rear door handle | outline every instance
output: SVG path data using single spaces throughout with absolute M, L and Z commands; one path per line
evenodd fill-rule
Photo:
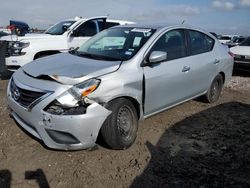
M 188 72 L 191 68 L 188 66 L 184 66 L 182 70 L 182 72 Z
M 215 59 L 214 63 L 215 65 L 219 64 L 220 60 L 216 59 Z

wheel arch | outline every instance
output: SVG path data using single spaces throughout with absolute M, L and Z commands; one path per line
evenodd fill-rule
M 221 71 L 221 72 L 218 73 L 222 76 L 223 80 L 223 85 L 225 82 L 225 73 Z
M 138 100 L 131 96 L 121 96 L 114 98 L 107 102 L 108 103 L 115 100 L 122 98 L 124 98 L 130 101 L 130 103 L 131 101 L 136 110 L 137 114 L 138 120 L 142 118 L 140 117 L 143 117 L 142 110 L 140 103 L 139 104 Z
M 51 55 L 59 53 L 62 53 L 60 51 L 56 50 L 49 50 L 45 51 L 41 51 L 35 54 L 34 59 L 34 60 L 37 59 L 42 56 Z

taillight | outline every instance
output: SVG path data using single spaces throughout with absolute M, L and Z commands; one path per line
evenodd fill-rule
M 235 54 L 234 54 L 230 51 L 227 53 L 232 57 L 234 58 L 235 56 Z

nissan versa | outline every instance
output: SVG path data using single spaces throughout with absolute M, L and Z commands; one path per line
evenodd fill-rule
M 98 135 L 101 135 L 108 146 L 114 149 L 125 149 L 133 144 L 137 136 L 138 121 L 153 115 L 201 95 L 209 102 L 215 102 L 219 97 L 224 83 L 231 77 L 233 66 L 233 58 L 225 47 L 212 35 L 194 27 L 181 25 L 157 26 L 128 25 L 114 27 L 99 33 L 85 43 L 78 49 L 72 51 L 38 59 L 24 66 L 14 73 L 9 83 L 7 94 L 12 116 L 18 124 L 34 136 L 42 140 L 48 147 L 58 149 L 82 149 L 94 146 Z

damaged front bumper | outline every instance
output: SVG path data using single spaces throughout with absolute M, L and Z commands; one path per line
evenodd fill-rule
M 53 101 L 56 95 L 52 94 L 47 97 L 34 106 L 31 110 L 28 109 L 19 104 L 14 98 L 11 93 L 10 85 L 9 83 L 7 94 L 8 101 L 12 116 L 20 126 L 34 136 L 42 140 L 47 147 L 55 149 L 70 150 L 86 149 L 94 146 L 100 129 L 103 123 L 108 116 L 111 112 L 99 104 L 93 101 L 86 107 L 86 111 L 84 114 L 72 115 L 59 115 L 53 114 L 46 112 L 45 107 L 52 101 Z

